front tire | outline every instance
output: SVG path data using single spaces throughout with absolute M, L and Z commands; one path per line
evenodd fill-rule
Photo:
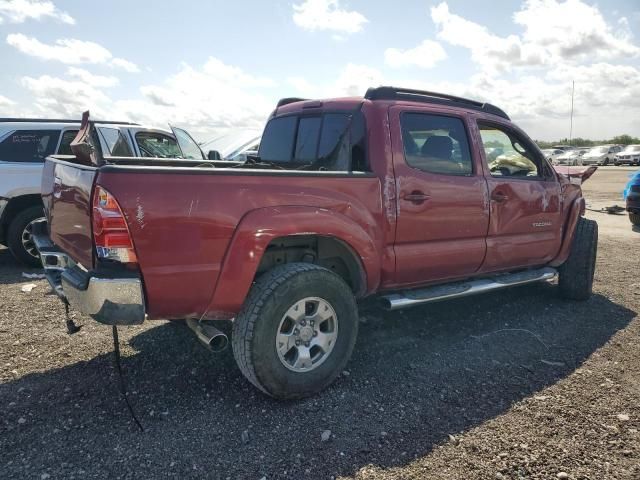
M 329 270 L 313 264 L 303 263 L 292 263 L 277 267 L 264 274 L 255 282 L 241 311 L 233 323 L 232 341 L 234 357 L 243 375 L 255 386 L 270 396 L 281 399 L 296 399 L 316 394 L 328 386 L 341 373 L 350 357 L 357 337 L 358 322 L 357 307 L 352 291 L 342 278 Z
M 7 233 L 7 245 L 15 258 L 25 265 L 32 267 L 41 267 L 42 265 L 32 237 L 31 229 L 33 222 L 43 218 L 44 215 L 42 206 L 32 206 L 17 214 L 10 224 Z
M 565 263 L 559 267 L 559 286 L 560 294 L 565 298 L 573 300 L 586 300 L 590 297 L 592 290 L 597 252 L 598 234 L 598 224 L 594 221 L 580 217 L 577 224 L 572 246 L 569 256 Z
M 640 214 L 636 213 L 629 212 L 629 219 L 631 223 L 635 226 L 640 226 Z

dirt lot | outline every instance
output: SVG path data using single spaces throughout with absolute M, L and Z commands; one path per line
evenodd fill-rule
M 165 322 L 150 322 L 141 327 L 122 328 L 123 364 L 134 406 L 146 431 L 138 431 L 119 395 L 113 362 L 110 330 L 78 315 L 83 330 L 71 337 L 65 333 L 62 307 L 41 279 L 29 294 L 20 290 L 27 280 L 5 249 L 0 251 L 0 478 L 153 478 L 157 477 L 243 479 L 354 477 L 364 479 L 414 478 L 471 479 L 503 478 L 640 479 L 640 280 L 638 276 L 640 233 L 633 231 L 626 217 L 589 212 L 602 226 L 594 296 L 584 304 L 560 300 L 553 285 L 541 284 L 475 298 L 447 302 L 396 313 L 364 308 L 358 344 L 348 369 L 332 387 L 314 398 L 296 402 L 276 402 L 256 392 L 240 374 L 229 351 L 215 356 L 208 353 L 185 327 Z M 593 208 L 617 202 L 630 169 L 604 168 L 585 186 Z M 331 430 L 329 441 L 320 441 L 325 430 Z

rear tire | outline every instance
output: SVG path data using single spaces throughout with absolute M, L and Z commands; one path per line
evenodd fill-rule
M 591 296 L 597 251 L 598 235 L 598 224 L 594 221 L 580 217 L 577 224 L 572 246 L 569 256 L 565 263 L 559 267 L 559 286 L 560 294 L 565 298 L 575 300 L 586 300 Z
M 341 373 L 350 357 L 356 340 L 358 325 L 357 306 L 350 288 L 342 278 L 323 267 L 306 263 L 292 263 L 277 267 L 264 274 L 255 282 L 240 313 L 233 323 L 232 342 L 234 357 L 243 375 L 255 386 L 270 396 L 280 399 L 296 399 L 316 394 L 328 386 Z
M 631 223 L 635 226 L 640 226 L 640 214 L 630 212 L 629 215 L 629 219 Z
M 42 265 L 38 254 L 32 239 L 30 236 L 30 224 L 35 220 L 42 218 L 44 215 L 42 206 L 32 206 L 17 214 L 10 224 L 7 233 L 7 245 L 15 258 L 25 265 L 32 267 L 41 267 Z

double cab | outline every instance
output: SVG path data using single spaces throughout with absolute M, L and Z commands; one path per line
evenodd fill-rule
M 375 296 L 388 310 L 558 278 L 558 290 L 566 299 L 585 300 L 591 295 L 597 244 L 597 224 L 583 217 L 585 205 L 579 184 L 597 168 L 563 167 L 564 175 L 554 170 L 538 147 L 501 109 L 490 104 L 437 93 L 390 87 L 370 88 L 363 97 L 317 100 L 281 99 L 265 126 L 258 153 L 239 164 L 201 159 L 135 158 L 113 155 L 103 149 L 87 113 L 71 146 L 74 156 L 50 156 L 45 163 L 42 187 L 48 230 L 39 229 L 36 240 L 48 278 L 59 295 L 73 307 L 107 325 L 129 325 L 155 319 L 183 320 L 213 349 L 223 348 L 228 339 L 208 320 L 232 321 L 231 343 L 238 366 L 247 379 L 266 394 L 279 398 L 300 398 L 323 390 L 342 371 L 354 348 L 358 327 L 358 301 Z

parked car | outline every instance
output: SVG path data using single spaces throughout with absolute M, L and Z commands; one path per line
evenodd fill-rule
M 183 161 L 178 168 L 160 160 L 110 158 L 93 140 L 95 127 L 87 118 L 73 148 L 76 158 L 48 157 L 43 174 L 43 198 L 50 225 L 48 238 L 38 226 L 36 240 L 50 283 L 75 308 L 108 325 L 136 325 L 147 319 L 183 319 L 211 349 L 224 347 L 227 337 L 205 320 L 232 320 L 232 352 L 242 373 L 256 388 L 279 399 L 309 396 L 327 387 L 343 370 L 354 348 L 358 327 L 358 299 L 375 296 L 390 310 L 559 277 L 558 288 L 563 297 L 582 301 L 591 295 L 597 244 L 597 223 L 582 217 L 586 206 L 579 186 L 596 168 L 569 167 L 568 176 L 557 173 L 532 140 L 494 105 L 431 92 L 381 87 L 369 89 L 364 97 L 318 101 L 288 100 L 279 102 L 265 127 L 258 156 L 243 164 L 221 168 L 198 161 Z M 485 147 L 501 146 L 504 158 L 490 163 Z
M 201 144 L 201 149 L 207 154 L 207 158 L 213 160 L 224 160 L 238 162 L 243 162 L 247 160 L 247 155 L 257 155 L 260 143 L 261 132 L 253 130 L 244 130 L 230 133 Z
M 572 165 L 574 166 L 582 164 L 582 157 L 590 148 L 574 148 L 566 151 L 562 154 L 556 157 L 556 158 L 553 162 L 554 165 Z
M 630 180 L 626 186 L 623 195 L 626 202 L 626 209 L 629 215 L 629 219 L 634 226 L 640 227 L 640 171 L 639 171 L 632 175 Z
M 566 152 L 562 149 L 545 149 L 541 150 L 547 160 L 552 163 L 557 159 L 557 157 L 565 153 Z
M 40 194 L 42 169 L 45 157 L 52 154 L 61 155 L 71 155 L 70 143 L 79 131 L 80 120 L 29 119 L 3 118 L 0 122 L 0 243 L 7 246 L 16 259 L 29 266 L 41 266 L 32 237 L 33 222 L 43 217 L 43 206 Z M 104 151 L 114 156 L 139 157 L 186 157 L 188 153 L 183 152 L 177 147 L 174 132 L 147 128 L 132 123 L 122 122 L 97 122 L 96 131 Z M 202 151 L 199 158 L 203 158 Z
M 640 165 L 640 145 L 628 145 L 616 155 L 614 159 L 614 165 L 618 166 L 619 165 L 629 164 L 630 165 Z
M 603 145 L 593 147 L 582 156 L 581 160 L 583 165 L 606 165 L 613 164 L 616 154 L 622 150 L 621 145 Z

